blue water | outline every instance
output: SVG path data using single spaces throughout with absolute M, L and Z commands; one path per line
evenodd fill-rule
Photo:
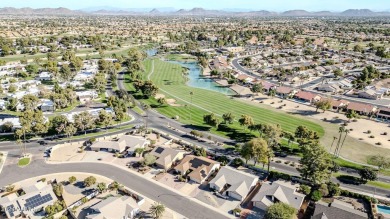
M 198 88 L 210 90 L 219 92 L 226 95 L 235 95 L 235 92 L 230 89 L 226 87 L 222 87 L 220 86 L 211 79 L 207 78 L 201 77 L 202 69 L 198 64 L 197 62 L 186 62 L 172 61 L 168 61 L 175 64 L 178 64 L 189 69 L 188 80 L 187 84 L 188 86 Z
M 152 49 L 145 50 L 146 54 L 147 52 L 148 57 L 155 56 L 157 54 L 158 50 L 154 48 Z
M 390 207 L 381 205 L 377 205 L 378 210 L 380 213 L 389 214 L 390 216 Z

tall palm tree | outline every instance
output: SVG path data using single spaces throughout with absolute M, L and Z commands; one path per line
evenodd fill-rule
M 336 156 L 338 152 L 341 141 L 342 135 L 344 132 L 345 128 L 344 126 L 340 126 L 339 129 L 339 135 L 340 133 L 338 140 L 334 153 L 334 156 Z
M 331 146 L 329 150 L 329 152 L 330 154 L 333 147 L 333 145 L 336 139 L 339 139 L 335 136 L 333 136 L 333 140 Z
M 165 211 L 165 206 L 163 204 L 159 203 L 155 202 L 157 203 L 155 203 L 151 206 L 149 210 L 150 210 L 150 212 L 154 217 L 155 218 L 157 219 L 161 217 Z
M 142 109 L 145 111 L 146 115 L 146 119 L 144 120 L 145 126 L 145 138 L 147 133 L 148 119 L 149 114 L 148 112 L 150 108 L 151 107 L 147 104 L 142 103 L 144 104 L 142 104 Z
M 345 129 L 344 132 L 345 134 L 342 142 L 339 149 L 338 148 L 337 158 L 340 154 L 341 150 L 344 145 L 344 143 L 348 134 L 350 131 L 347 129 Z

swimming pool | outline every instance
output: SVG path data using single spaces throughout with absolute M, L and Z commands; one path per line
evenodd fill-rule
M 378 212 L 380 213 L 389 214 L 390 216 L 390 207 L 388 206 L 381 205 L 377 205 Z

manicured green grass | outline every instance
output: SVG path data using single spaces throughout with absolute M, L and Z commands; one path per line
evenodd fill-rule
M 136 112 L 136 113 L 140 115 L 144 115 L 144 111 L 137 106 L 136 106 L 133 108 L 131 109 Z
M 339 165 L 339 166 L 353 169 L 358 170 L 362 169 L 365 167 L 362 165 L 358 164 L 348 161 L 344 160 L 340 158 L 337 158 L 333 160 Z
M 203 89 L 190 87 L 185 85 L 187 79 L 182 75 L 181 66 L 156 59 L 154 59 L 154 72 L 150 79 L 160 88 L 160 93 L 165 94 L 169 98 L 175 99 L 180 106 L 169 106 L 156 109 L 166 115 L 173 117 L 177 115 L 180 117 L 180 121 L 187 124 L 192 124 L 200 126 L 204 126 L 203 121 L 203 115 L 213 112 L 220 117 L 223 113 L 232 112 L 237 120 L 244 114 L 252 116 L 256 123 L 276 124 L 280 124 L 283 130 L 293 133 L 298 125 L 304 125 L 310 129 L 318 132 L 320 136 L 323 136 L 324 130 L 321 126 L 312 122 L 297 117 L 267 109 L 261 108 L 235 100 L 230 97 L 220 93 Z M 230 128 L 243 130 L 243 128 L 236 122 L 228 127 Z M 190 103 L 191 99 L 190 92 L 193 92 L 192 99 L 193 106 Z M 153 100 L 148 100 L 149 103 L 153 104 Z M 147 59 L 146 64 L 147 64 L 152 61 Z M 192 116 L 192 120 L 190 122 L 190 112 Z
M 116 132 L 122 130 L 127 129 L 129 129 L 135 126 L 133 125 L 128 125 L 124 126 L 119 127 L 121 128 L 116 128 L 108 129 L 107 131 L 103 130 L 97 133 L 89 133 L 85 135 L 73 136 L 70 138 L 66 138 L 70 140 L 75 140 L 90 137 L 94 137 L 99 136 Z M 63 140 L 65 140 L 64 138 Z
M 8 110 L 5 110 L 0 113 L 1 114 L 3 114 L 16 116 L 20 116 L 20 113 L 22 112 L 16 112 Z
M 371 181 L 367 183 L 369 185 L 384 189 L 390 190 L 390 184 L 388 183 L 376 181 Z
M 22 167 L 27 166 L 30 162 L 30 158 L 21 158 L 23 159 L 19 159 L 18 164 L 18 166 Z
M 196 61 L 196 57 L 192 56 L 177 54 L 168 54 L 167 56 L 166 54 L 166 59 L 173 61 Z

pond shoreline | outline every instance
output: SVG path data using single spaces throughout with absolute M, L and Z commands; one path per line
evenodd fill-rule
M 198 62 L 191 62 L 171 61 L 167 61 L 174 64 L 177 64 L 187 69 L 188 69 L 188 74 L 186 75 L 188 79 L 186 85 L 191 87 L 209 90 L 217 92 L 224 94 L 228 96 L 232 96 L 237 95 L 237 93 L 229 87 L 216 82 L 217 81 L 213 78 L 206 76 L 202 73 L 204 70 L 202 66 L 200 66 Z

